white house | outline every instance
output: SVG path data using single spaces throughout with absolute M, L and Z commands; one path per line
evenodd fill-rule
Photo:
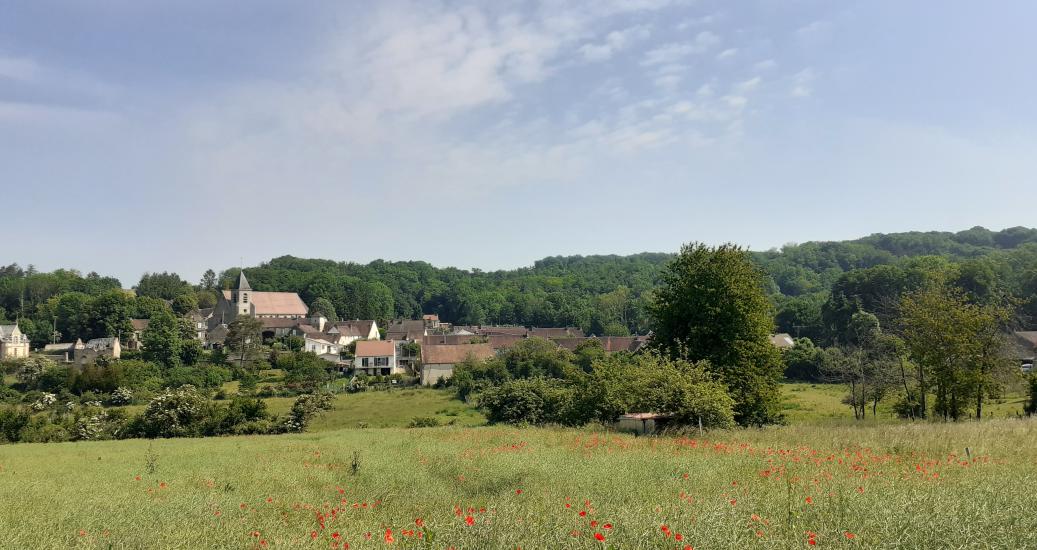
M 30 348 L 30 342 L 28 337 L 21 332 L 17 324 L 11 324 L 9 325 L 0 325 L 0 359 L 4 359 L 23 358 L 28 356 Z
M 326 335 L 336 343 L 341 346 L 346 346 L 355 341 L 360 340 L 380 340 L 380 334 L 377 324 L 374 320 L 355 320 L 351 321 L 340 321 L 332 324 L 325 331 Z
M 402 373 L 403 369 L 399 367 L 397 360 L 396 343 L 391 340 L 382 341 L 378 340 L 361 340 L 356 342 L 356 348 L 354 356 L 354 370 L 359 373 L 363 373 L 371 375 L 388 375 Z
M 340 346 L 336 343 L 320 335 L 306 335 L 304 338 L 304 351 L 312 352 L 318 355 L 324 355 L 328 354 L 337 356 L 340 352 Z

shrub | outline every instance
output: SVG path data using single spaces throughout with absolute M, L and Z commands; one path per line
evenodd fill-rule
M 412 419 L 408 425 L 409 428 L 418 428 L 437 427 L 441 425 L 441 423 L 438 418 L 427 416 L 419 416 Z
M 1025 411 L 1027 415 L 1033 415 L 1037 414 L 1037 373 L 1031 373 L 1029 377 L 1029 400 L 1025 407 Z
M 288 432 L 299 432 L 304 431 L 312 418 L 322 412 L 333 408 L 333 397 L 330 393 L 316 392 L 316 393 L 300 395 L 296 400 L 288 416 L 282 424 L 282 430 Z
M 151 438 L 162 437 L 197 436 L 203 435 L 203 424 L 211 414 L 211 404 L 194 386 L 186 385 L 174 390 L 169 389 L 151 400 L 139 418 L 138 428 L 141 435 Z

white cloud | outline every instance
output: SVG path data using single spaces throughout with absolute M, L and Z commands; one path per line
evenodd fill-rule
M 804 98 L 812 95 L 812 84 L 816 76 L 814 72 L 811 68 L 806 68 L 796 73 L 792 78 L 793 84 L 790 93 L 791 97 Z
M 5 78 L 18 81 L 31 81 L 37 79 L 41 72 L 41 67 L 31 59 L 26 58 L 7 56 L 0 53 L 0 78 Z
M 720 18 L 720 14 L 713 14 L 695 18 L 691 18 L 683 20 L 676 25 L 676 29 L 681 31 L 697 27 L 707 26 L 716 23 Z
M 736 48 L 730 48 L 724 50 L 718 54 L 715 59 L 722 60 L 728 59 L 734 57 L 740 51 Z
M 608 33 L 602 43 L 589 43 L 582 46 L 579 50 L 588 61 L 601 61 L 609 59 L 618 52 L 627 48 L 634 42 L 647 39 L 651 33 L 651 28 L 646 25 L 639 25 Z
M 703 53 L 713 46 L 719 43 L 720 37 L 710 31 L 703 31 L 698 34 L 693 42 L 667 44 L 653 49 L 647 52 L 641 64 L 647 66 L 676 63 L 691 55 Z
M 768 59 L 761 61 L 754 64 L 754 69 L 758 71 L 765 71 L 772 70 L 778 67 L 778 63 L 772 59 Z

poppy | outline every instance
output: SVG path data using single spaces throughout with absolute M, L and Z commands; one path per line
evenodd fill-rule
M 418 518 L 415 520 L 415 524 L 419 527 L 423 527 L 424 526 L 424 522 L 422 518 Z
M 395 540 L 391 529 L 386 529 L 385 533 L 384 538 L 386 544 L 390 544 L 394 542 Z
M 849 532 L 845 532 L 844 534 L 847 539 L 854 539 L 856 535 L 853 533 Z
M 813 500 L 811 496 L 807 496 L 805 500 L 806 503 L 809 504 L 813 504 Z
M 597 520 L 593 520 L 590 522 L 590 526 L 593 527 L 597 527 L 598 523 L 598 521 Z
M 168 485 L 164 482 L 160 482 L 159 487 L 161 489 L 165 489 L 167 486 Z
M 587 512 L 585 511 L 580 511 L 579 514 L 580 517 L 585 517 L 587 514 Z
M 516 493 L 517 495 L 521 495 L 523 491 L 521 490 L 523 489 L 516 489 Z
M 594 536 L 595 539 L 602 542 L 606 540 L 605 539 L 606 537 L 601 533 L 595 533 Z
M 332 538 L 336 540 L 338 540 L 341 536 L 339 532 L 335 532 L 332 534 Z
M 602 527 L 607 530 L 611 530 L 612 528 L 612 524 L 610 523 L 605 523 Z
M 273 498 L 271 497 L 267 497 L 266 500 L 267 503 L 271 503 L 273 502 Z
M 468 526 L 472 526 L 474 524 L 474 520 L 473 516 L 469 515 L 465 517 L 465 522 Z
M 311 539 L 315 539 L 318 537 L 318 533 L 315 531 L 311 531 L 310 535 L 311 537 Z

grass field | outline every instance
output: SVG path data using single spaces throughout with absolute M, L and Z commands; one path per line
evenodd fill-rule
M 1037 459 L 1037 421 L 1001 420 L 980 423 L 831 427 L 803 426 L 710 433 L 704 439 L 642 438 L 590 430 L 516 429 L 502 427 L 344 430 L 285 436 L 15 445 L 0 447 L 0 548 L 345 548 L 385 548 L 387 535 L 402 548 L 797 548 L 810 546 L 842 548 L 1037 548 L 1037 497 L 1031 480 Z

